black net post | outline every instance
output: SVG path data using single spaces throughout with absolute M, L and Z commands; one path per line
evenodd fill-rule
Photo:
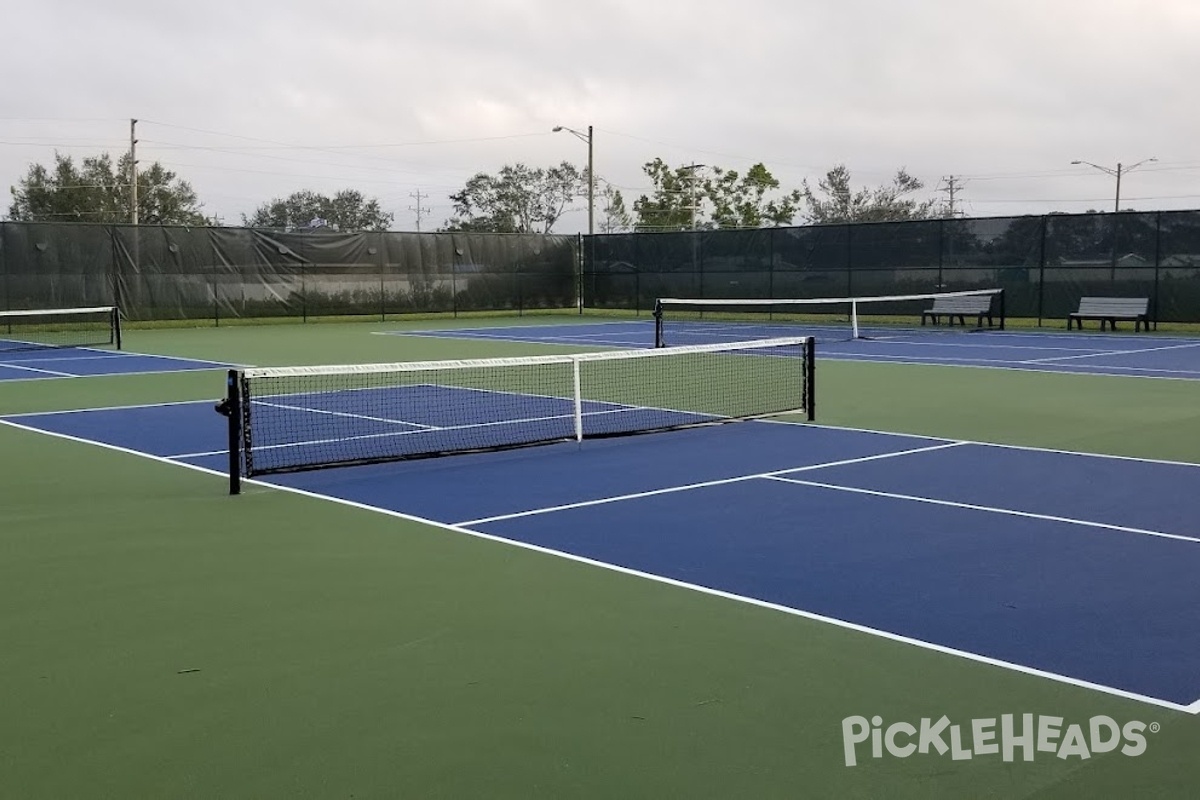
M 121 312 L 119 307 L 113 307 L 111 312 L 112 316 L 112 339 L 116 350 L 122 350 Z
M 227 374 L 227 393 L 225 399 L 216 407 L 216 411 L 228 419 L 228 449 L 229 495 L 241 494 L 241 457 L 242 423 L 243 418 L 242 407 L 241 376 L 239 370 L 229 370 Z
M 804 345 L 803 394 L 804 406 L 807 413 L 807 419 L 811 421 L 815 420 L 815 337 L 809 337 Z
M 654 306 L 653 314 L 655 322 L 655 347 L 660 348 L 665 346 L 663 335 L 663 310 L 661 301 L 656 298 Z
M 1004 331 L 1005 327 L 1006 314 L 1005 297 L 1005 290 L 1001 289 L 998 293 L 999 309 L 998 307 L 999 321 L 999 329 Z

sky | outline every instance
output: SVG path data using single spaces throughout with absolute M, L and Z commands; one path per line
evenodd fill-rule
M 742 172 L 761 161 L 788 190 L 817 182 L 833 165 L 846 164 L 857 187 L 886 184 L 900 167 L 926 183 L 920 198 L 945 198 L 953 175 L 956 211 L 974 217 L 1113 209 L 1120 163 L 1122 209 L 1200 209 L 1200 108 L 1193 83 L 1200 72 L 1200 1 L 1190 0 L 449 0 L 417 3 L 410 0 L 212 0 L 202 3 L 138 0 L 0 0 L 6 33 L 0 61 L 0 185 L 14 186 L 33 163 L 52 164 L 56 152 L 74 157 L 125 152 L 136 117 L 139 163 L 159 162 L 193 186 L 207 214 L 233 226 L 265 202 L 305 189 L 327 194 L 355 188 L 394 214 L 393 230 L 435 230 L 453 215 L 452 195 L 478 172 L 494 174 L 507 163 L 546 168 L 565 160 L 586 167 L 589 125 L 597 177 L 621 191 L 628 205 L 652 188 L 642 166 L 657 157 L 672 166 L 699 164 Z M 555 233 L 587 232 L 583 199 L 554 228 Z

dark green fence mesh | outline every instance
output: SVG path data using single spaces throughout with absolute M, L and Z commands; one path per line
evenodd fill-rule
M 0 223 L 0 309 L 120 305 L 128 319 L 214 319 L 282 316 L 302 318 L 348 314 L 389 315 L 486 310 L 521 312 L 538 309 L 583 307 L 649 311 L 657 297 L 724 298 L 790 298 L 883 295 L 1003 287 L 1009 316 L 1061 320 L 1086 295 L 1150 297 L 1157 320 L 1200 322 L 1200 211 L 1063 215 L 814 226 L 753 230 L 601 235 L 584 238 L 581 274 L 575 236 L 536 235 L 297 232 L 284 233 L 249 229 L 20 223 Z
M 0 308 L 9 309 L 119 305 L 127 318 L 135 320 L 170 320 L 399 314 L 480 310 L 527 310 L 576 307 L 578 263 L 576 237 L 527 235 L 298 232 L 285 233 L 250 229 L 5 223 L 0 224 Z
M 1200 212 L 1119 213 L 833 225 L 741 231 L 708 231 L 662 234 L 620 234 L 589 237 L 584 249 L 583 305 L 590 308 L 650 309 L 655 297 L 720 298 L 796 298 L 887 295 L 1004 287 L 1009 316 L 1059 320 L 1077 308 L 1082 295 L 1149 297 L 1157 320 L 1200 322 Z

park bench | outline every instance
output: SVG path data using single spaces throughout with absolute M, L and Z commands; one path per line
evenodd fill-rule
M 1134 320 L 1135 332 L 1140 330 L 1143 324 L 1149 330 L 1149 298 L 1115 297 L 1082 297 L 1078 311 L 1069 314 L 1067 318 L 1068 330 L 1075 324 L 1081 331 L 1083 320 L 1099 320 L 1102 332 L 1108 324 L 1113 331 L 1117 330 L 1117 320 Z
M 977 327 L 982 327 L 984 317 L 988 319 L 988 327 L 993 327 L 993 313 L 991 308 L 993 295 L 971 295 L 956 297 L 935 297 L 932 307 L 922 313 L 921 324 L 925 325 L 927 320 L 931 320 L 934 325 L 940 324 L 940 318 L 944 316 L 947 320 L 947 324 L 952 326 L 956 317 L 963 326 L 966 326 L 965 317 L 972 316 L 977 318 Z

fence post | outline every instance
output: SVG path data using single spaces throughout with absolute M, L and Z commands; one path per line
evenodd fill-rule
M 848 223 L 844 225 L 846 232 L 846 294 L 849 298 L 853 296 L 853 275 L 852 236 L 854 228 L 852 224 Z
M 1150 320 L 1155 331 L 1157 331 L 1157 324 L 1160 313 L 1159 295 L 1160 291 L 1161 236 L 1162 211 L 1156 211 L 1154 270 L 1154 285 L 1150 313 Z
M 0 270 L 3 274 L 3 291 L 4 297 L 3 310 L 11 310 L 11 291 L 9 270 L 5 253 L 5 248 L 4 244 L 5 232 L 9 229 L 7 223 L 0 223 Z M 114 305 L 116 305 L 114 294 Z
M 946 246 L 945 223 L 945 219 L 938 219 L 938 269 L 936 291 L 943 291 L 945 288 L 944 271 L 944 262 Z
M 1042 216 L 1040 223 L 1039 252 L 1038 262 L 1039 266 L 1038 281 L 1038 297 L 1037 301 L 1038 315 L 1038 328 L 1042 327 L 1044 316 L 1044 298 L 1045 276 L 1046 245 L 1048 222 L 1048 216 Z
M 768 231 L 769 242 L 768 253 L 768 297 L 775 300 L 774 274 L 776 263 L 775 252 L 776 238 L 780 229 L 776 228 Z
M 577 257 L 575 288 L 578 310 L 578 314 L 582 316 L 584 312 L 584 288 L 585 272 L 587 263 L 585 247 L 591 243 L 590 237 L 585 240 L 582 233 L 578 233 L 577 238 L 578 259 Z

